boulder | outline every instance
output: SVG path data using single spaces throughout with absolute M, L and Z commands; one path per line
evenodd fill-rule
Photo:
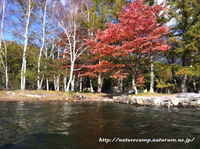
M 200 93 L 181 93 L 177 95 L 177 98 L 200 98 Z
M 111 99 L 108 99 L 109 102 L 113 102 L 115 100 Z
M 136 96 L 132 96 L 131 99 L 130 105 L 131 104 L 136 104 L 137 103 L 136 99 L 137 97 Z
M 144 97 L 140 96 L 142 97 L 137 97 L 136 99 L 136 103 L 139 105 L 144 105 L 144 101 L 143 103 L 144 99 Z
M 152 106 L 160 106 L 161 100 L 162 99 L 156 98 L 151 98 L 150 101 L 151 99 Z
M 185 103 L 190 103 L 190 100 L 187 98 L 180 98 L 181 101 Z
M 106 98 L 104 99 L 102 100 L 104 101 L 108 101 L 108 99 Z
M 181 105 L 182 106 L 184 106 L 185 108 L 185 106 L 190 104 L 190 100 L 187 98 L 178 98 Z
M 115 100 L 118 99 L 118 96 L 113 96 L 114 101 Z
M 127 102 L 125 103 L 130 104 L 132 101 L 132 97 L 133 96 L 129 95 L 127 97 Z
M 193 106 L 197 106 L 197 100 L 191 100 L 190 105 Z
M 161 104 L 160 102 L 161 106 L 167 107 L 172 105 L 171 104 L 170 100 L 161 100 Z
M 189 107 L 191 105 L 188 103 L 182 103 L 181 106 L 185 107 Z
M 77 94 L 77 98 L 80 100 L 83 99 L 83 95 L 81 94 Z
M 128 99 L 126 95 L 123 95 L 119 97 L 118 100 L 119 103 L 126 103 L 127 99 Z
M 29 94 L 25 96 L 30 97 L 32 97 L 37 99 L 41 99 L 43 97 L 36 95 L 29 95 Z
M 145 98 L 143 102 L 145 106 L 146 105 L 148 106 L 152 105 L 151 100 L 149 98 Z
M 200 100 L 197 100 L 197 105 L 199 105 L 200 107 Z
M 177 98 L 173 98 L 170 100 L 173 105 L 176 106 L 180 103 L 180 100 Z

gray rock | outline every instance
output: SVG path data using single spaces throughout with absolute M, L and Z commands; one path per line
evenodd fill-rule
M 190 100 L 187 98 L 180 98 L 180 102 L 181 101 L 185 103 L 190 103 Z
M 132 101 L 132 97 L 133 96 L 129 95 L 127 97 L 127 102 L 125 103 L 130 104 Z
M 136 104 L 138 102 L 136 101 L 137 97 L 136 96 L 132 96 L 131 99 L 131 103 L 129 104 Z
M 126 103 L 127 99 L 128 99 L 126 95 L 123 95 L 119 97 L 118 100 L 119 103 Z
M 197 100 L 197 105 L 199 105 L 200 107 L 200 100 Z
M 197 106 L 197 102 L 198 101 L 194 100 L 190 102 L 190 105 L 193 106 Z
M 152 105 L 152 103 L 150 99 L 149 98 L 145 98 L 143 102 L 145 106 L 146 105 L 148 106 Z
M 186 106 L 190 105 L 190 100 L 187 98 L 178 98 L 180 102 L 180 105 L 185 107 Z
M 170 100 L 173 105 L 176 106 L 180 103 L 179 99 L 177 98 L 173 98 Z
M 200 93 L 181 93 L 177 95 L 177 98 L 200 98 Z
M 25 96 L 30 97 L 32 97 L 37 99 L 41 99 L 41 96 L 35 95 L 31 95 L 29 94 Z
M 161 100 L 160 104 L 162 105 L 160 106 L 168 107 L 170 103 L 170 107 L 171 106 L 171 102 L 168 101 L 170 100 Z
M 181 106 L 185 107 L 189 107 L 191 105 L 188 103 L 182 103 Z
M 118 96 L 113 96 L 114 101 L 115 100 L 118 99 Z
M 83 95 L 82 94 L 78 94 L 77 97 L 79 100 L 83 99 Z
M 139 105 L 144 105 L 144 97 L 137 97 L 136 99 L 136 103 Z
M 150 101 L 151 99 L 152 106 L 160 106 L 161 102 L 161 99 L 157 98 L 151 98 Z

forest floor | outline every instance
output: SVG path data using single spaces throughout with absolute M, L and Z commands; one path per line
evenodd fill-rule
M 47 101 L 66 101 L 71 102 L 78 101 L 77 95 L 81 94 L 80 93 L 76 93 L 70 92 L 69 93 L 62 91 L 54 91 L 36 90 L 27 90 L 23 91 L 19 90 L 14 90 L 16 91 L 0 91 L 0 101 L 42 101 L 46 102 Z M 83 100 L 80 101 L 101 101 L 105 99 L 112 99 L 112 96 L 118 96 L 122 94 L 100 93 L 102 94 L 94 93 L 81 93 L 82 96 L 83 94 Z M 137 95 L 132 95 L 135 96 L 156 97 L 167 96 L 176 96 L 176 94 L 166 94 L 152 93 L 146 92 L 148 93 L 141 93 Z M 128 95 L 130 94 L 126 94 L 124 95 Z

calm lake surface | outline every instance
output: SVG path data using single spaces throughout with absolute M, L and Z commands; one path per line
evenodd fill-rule
M 59 148 L 74 149 L 102 149 L 106 148 L 111 149 L 131 148 L 166 149 L 185 149 L 189 148 L 200 149 L 200 109 L 196 108 L 172 108 L 169 112 L 167 108 L 159 107 L 160 108 L 152 107 L 138 107 L 131 105 L 100 102 L 78 102 L 74 103 L 56 102 L 0 102 L 0 148 L 24 149 L 28 148 L 43 149 L 55 149 Z M 160 139 L 158 138 L 167 139 L 184 139 L 188 141 L 188 139 L 194 139 L 191 143 L 177 142 L 148 142 L 150 143 L 142 142 L 122 142 L 116 141 L 117 137 L 119 139 Z M 115 140 L 114 142 L 104 143 L 106 142 L 98 142 L 106 138 L 109 139 Z

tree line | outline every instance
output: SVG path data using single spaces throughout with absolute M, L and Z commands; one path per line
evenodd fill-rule
M 187 0 L 183 1 L 165 0 L 165 2 L 158 5 L 156 1 L 148 0 L 137 0 L 132 2 L 128 0 L 71 0 L 67 1 L 55 0 L 0 0 L 0 19 L 1 23 L 0 34 L 0 61 L 1 89 L 10 90 L 19 89 L 23 90 L 30 89 L 46 90 L 83 91 L 86 87 L 92 92 L 100 92 L 109 90 L 110 87 L 117 86 L 125 91 L 131 90 L 137 94 L 139 90 L 147 89 L 151 92 L 171 93 L 182 92 L 198 92 L 199 76 L 199 54 L 200 2 Z

